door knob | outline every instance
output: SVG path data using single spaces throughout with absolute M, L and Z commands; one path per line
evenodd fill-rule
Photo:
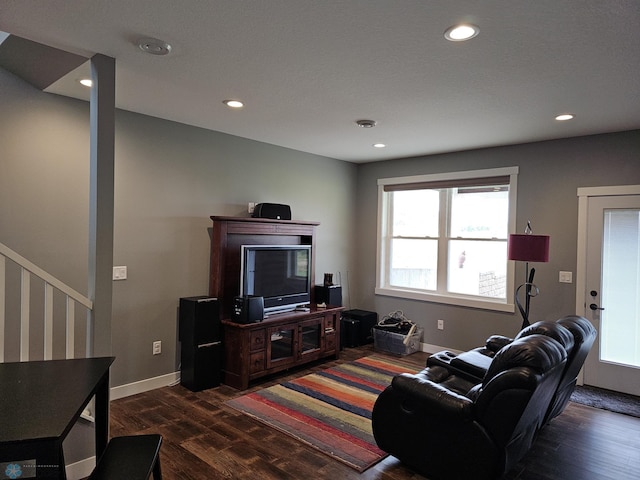
M 604 310 L 604 308 L 602 307 L 598 307 L 598 305 L 594 303 L 591 303 L 589 306 L 589 308 L 593 311 L 600 310 Z

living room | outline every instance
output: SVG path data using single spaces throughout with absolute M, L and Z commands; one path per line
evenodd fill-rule
M 316 282 L 321 283 L 324 271 L 341 277 L 345 305 L 385 314 L 399 309 L 424 328 L 423 343 L 465 351 L 492 334 L 514 335 L 521 324 L 518 312 L 499 312 L 375 295 L 378 216 L 378 179 L 385 178 L 518 166 L 517 232 L 531 219 L 535 232 L 551 236 L 550 261 L 536 266 L 536 282 L 542 293 L 531 304 L 534 319 L 553 320 L 576 309 L 576 284 L 558 283 L 558 271 L 577 272 L 576 246 L 578 235 L 578 188 L 639 184 L 640 130 L 612 126 L 599 134 L 365 162 L 350 162 L 120 109 L 116 110 L 113 265 L 127 265 L 128 279 L 113 283 L 111 339 L 96 339 L 107 342 L 116 360 L 111 371 L 113 393 L 128 392 L 155 382 L 167 384 L 176 381 L 179 370 L 179 343 L 177 339 L 177 305 L 181 297 L 208 293 L 211 215 L 246 216 L 248 202 L 273 202 L 291 205 L 294 219 L 317 221 Z M 0 68 L 0 143 L 3 149 L 0 182 L 0 241 L 79 291 L 85 291 L 88 279 L 89 105 L 83 101 L 40 91 Z M 16 345 L 6 344 L 6 359 L 16 359 Z M 152 355 L 152 342 L 162 341 L 162 354 Z M 437 319 L 446 319 L 445 330 L 437 329 Z

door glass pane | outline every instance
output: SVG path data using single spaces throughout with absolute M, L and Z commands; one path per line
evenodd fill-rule
M 271 348 L 271 361 L 282 360 L 280 359 L 288 358 L 293 356 L 293 328 L 283 328 L 283 329 L 272 331 L 270 336 Z
M 600 360 L 640 367 L 640 210 L 632 209 L 616 209 L 604 211 L 604 225 L 602 271 L 602 303 L 600 337 Z
M 448 273 L 448 292 L 496 298 L 506 298 L 506 263 L 507 248 L 506 241 L 485 241 L 451 240 L 449 244 Z
M 389 281 L 392 286 L 431 290 L 436 290 L 437 282 L 437 240 L 431 239 L 393 239 L 391 243 L 392 255 Z
M 303 325 L 301 331 L 301 350 L 303 354 L 310 351 L 316 350 L 320 348 L 321 338 L 321 323 L 316 323 L 311 325 Z

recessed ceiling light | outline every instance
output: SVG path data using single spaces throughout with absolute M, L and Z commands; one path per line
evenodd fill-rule
M 222 102 L 229 107 L 232 108 L 236 109 L 241 108 L 244 106 L 244 103 L 238 100 L 226 100 Z
M 477 26 L 469 24 L 461 24 L 452 26 L 447 29 L 444 34 L 445 38 L 450 41 L 464 41 L 473 38 L 479 34 L 479 29 Z
M 138 47 L 144 52 L 149 54 L 161 56 L 166 55 L 170 53 L 172 49 L 171 45 L 161 40 L 150 38 L 143 38 L 138 40 Z
M 363 120 L 358 120 L 355 122 L 359 127 L 364 128 L 371 128 L 376 126 L 377 122 L 373 120 L 369 120 L 361 119 Z
M 555 117 L 555 120 L 560 121 L 565 121 L 570 120 L 575 118 L 575 115 L 573 114 L 560 114 Z
M 386 146 L 386 144 L 382 143 L 377 143 L 373 144 L 373 147 L 378 148 L 385 148 Z
M 79 83 L 86 87 L 92 87 L 93 83 L 91 79 L 87 78 L 83 78 L 78 80 Z

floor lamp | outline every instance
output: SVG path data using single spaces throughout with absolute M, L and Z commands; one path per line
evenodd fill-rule
M 535 271 L 534 267 L 529 272 L 529 262 L 549 262 L 549 245 L 550 237 L 546 235 L 533 235 L 529 221 L 524 234 L 510 234 L 508 238 L 508 260 L 522 261 L 526 262 L 526 266 L 525 283 L 521 285 L 516 289 L 515 296 L 515 301 L 523 318 L 522 329 L 529 325 L 530 298 L 539 293 L 537 286 L 533 282 Z M 521 287 L 525 287 L 525 308 L 520 302 L 518 296 Z M 535 294 L 531 293 L 534 288 Z

